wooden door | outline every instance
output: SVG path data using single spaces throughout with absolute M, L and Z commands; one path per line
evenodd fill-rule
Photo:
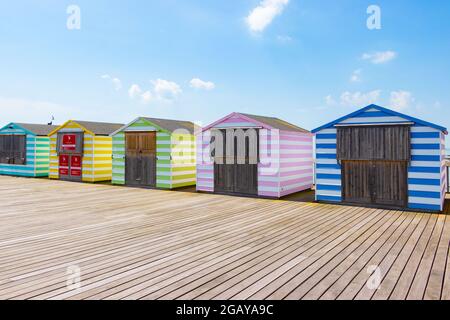
M 342 166 L 342 185 L 343 201 L 350 203 L 363 204 L 382 205 L 398 207 L 407 207 L 407 192 L 408 188 L 407 175 L 407 161 L 343 161 Z
M 251 163 L 250 158 L 250 154 L 249 138 L 246 138 L 245 144 L 246 150 L 244 161 L 238 161 L 237 146 L 238 144 L 235 136 L 234 147 L 234 164 L 226 164 L 226 156 L 223 160 L 223 164 L 214 164 L 214 176 L 215 192 L 222 193 L 232 193 L 246 195 L 258 195 L 258 164 Z M 221 132 L 224 138 L 223 149 L 223 155 L 226 155 L 227 145 L 229 142 L 226 138 L 227 136 L 225 132 Z M 256 149 L 259 150 L 259 140 L 258 138 Z
M 127 185 L 138 186 L 145 186 L 156 187 L 156 132 L 131 132 L 125 134 L 126 140 L 125 179 Z

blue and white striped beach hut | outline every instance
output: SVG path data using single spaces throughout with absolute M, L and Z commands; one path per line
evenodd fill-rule
M 313 130 L 316 135 L 316 201 L 344 203 L 374 206 L 439 211 L 443 210 L 447 185 L 445 162 L 445 144 L 446 128 L 375 105 L 371 105 Z
M 11 123 L 0 129 L 0 175 L 6 175 L 30 177 L 47 177 L 49 174 L 49 165 L 50 147 L 48 134 L 58 126 L 50 125 L 33 124 L 17 123 Z

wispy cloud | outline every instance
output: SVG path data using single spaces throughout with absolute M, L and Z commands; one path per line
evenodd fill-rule
M 135 84 L 133 84 L 129 89 L 128 91 L 129 97 L 133 99 L 136 98 L 141 95 L 142 91 L 142 90 L 139 85 Z
M 155 100 L 170 102 L 177 98 L 182 92 L 181 87 L 177 83 L 161 79 L 151 80 L 152 88 L 149 90 L 144 91 L 138 84 L 134 84 L 128 89 L 128 94 L 131 99 L 139 99 L 142 103 L 147 104 Z
M 350 79 L 351 82 L 361 82 L 361 77 L 362 69 L 358 69 L 354 71 L 353 72 L 351 76 Z
M 158 99 L 167 101 L 171 101 L 178 97 L 182 92 L 181 88 L 177 83 L 170 81 L 162 79 L 157 79 L 150 82 L 152 83 L 154 87 L 153 89 Z
M 375 103 L 379 99 L 381 94 L 381 90 L 372 90 L 374 91 L 366 92 L 367 93 L 359 92 L 349 92 L 347 91 L 342 93 L 340 97 L 340 103 L 344 106 L 363 106 Z
M 113 77 L 107 74 L 101 76 L 102 79 L 110 81 L 112 83 L 115 90 L 118 91 L 122 89 L 122 83 L 120 79 L 116 77 Z
M 215 88 L 215 84 L 213 82 L 209 81 L 204 81 L 198 78 L 194 78 L 190 81 L 190 85 L 192 88 L 199 89 L 208 90 L 212 90 Z
M 374 64 L 381 64 L 386 63 L 396 58 L 398 54 L 394 51 L 382 51 L 384 52 L 365 53 L 361 56 L 363 60 L 367 60 Z
M 410 107 L 415 100 L 411 92 L 407 91 L 399 90 L 400 91 L 395 91 L 391 92 L 390 99 L 390 104 L 392 108 L 398 111 L 401 111 L 406 109 Z
M 270 25 L 274 18 L 282 13 L 285 7 L 289 2 L 289 0 L 262 0 L 259 5 L 252 10 L 246 18 L 246 22 L 251 31 L 256 32 L 260 32 L 264 31 L 266 27 Z

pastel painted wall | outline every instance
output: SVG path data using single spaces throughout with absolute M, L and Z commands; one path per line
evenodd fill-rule
M 112 178 L 112 138 L 108 136 L 103 136 L 95 135 L 87 131 L 81 126 L 75 122 L 71 121 L 60 127 L 56 132 L 51 134 L 50 139 L 50 171 L 49 178 L 54 179 L 59 179 L 59 158 L 57 152 L 57 132 L 84 132 L 84 153 L 82 159 L 82 181 L 87 182 L 93 182 L 110 181 Z
M 313 186 L 313 135 L 309 133 L 303 133 L 287 131 L 282 131 L 269 128 L 261 128 L 261 124 L 255 123 L 248 119 L 239 116 L 235 116 L 217 124 L 211 129 L 218 128 L 259 128 L 260 150 L 260 162 L 258 165 L 258 195 L 262 197 L 278 198 L 293 193 L 309 189 Z M 210 157 L 211 149 L 210 151 L 211 130 L 207 130 L 197 134 L 197 190 L 205 192 L 214 192 L 214 163 Z
M 141 118 L 127 126 L 120 132 L 113 134 L 113 175 L 112 184 L 125 185 L 125 132 L 145 132 L 156 131 L 157 155 L 157 188 L 169 189 L 195 185 L 196 181 L 195 160 L 196 160 L 195 153 L 196 147 L 195 142 L 195 138 L 193 134 L 173 133 L 163 130 L 145 119 Z

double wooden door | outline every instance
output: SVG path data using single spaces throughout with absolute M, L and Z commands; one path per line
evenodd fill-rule
M 348 203 L 403 207 L 407 207 L 408 195 L 407 167 L 408 163 L 405 161 L 342 161 L 342 186 L 343 200 Z
M 245 150 L 239 155 L 238 148 L 239 142 L 238 137 L 234 136 L 232 141 L 228 141 L 229 137 L 224 130 L 222 130 L 223 144 L 223 157 L 220 164 L 215 161 L 214 170 L 214 184 L 215 192 L 220 193 L 250 195 L 258 195 L 258 170 L 259 148 L 259 134 L 257 129 L 256 131 L 256 139 L 252 140 L 247 135 L 243 137 L 243 143 Z M 231 149 L 234 149 L 233 155 L 227 155 L 227 145 L 232 145 Z M 234 159 L 233 163 L 227 163 L 227 159 L 232 158 Z
M 156 187 L 156 170 L 157 166 L 156 141 L 156 132 L 127 132 L 125 136 L 126 153 L 125 158 L 125 180 L 127 185 L 136 186 L 143 186 Z

